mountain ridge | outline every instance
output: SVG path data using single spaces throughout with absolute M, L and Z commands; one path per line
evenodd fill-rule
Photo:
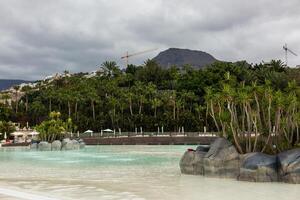
M 193 68 L 197 69 L 202 68 L 207 65 L 211 64 L 217 61 L 219 61 L 218 60 L 208 53 L 203 51 L 197 50 L 186 49 L 176 48 L 170 48 L 166 50 L 161 52 L 155 57 L 152 59 L 155 61 L 160 65 L 165 68 L 167 68 L 174 65 L 178 67 L 181 67 L 188 64 L 192 66 Z
M 18 79 L 0 79 L 0 91 L 2 91 L 8 89 L 13 86 L 15 85 L 19 85 L 23 83 L 29 83 L 33 81 L 29 81 Z

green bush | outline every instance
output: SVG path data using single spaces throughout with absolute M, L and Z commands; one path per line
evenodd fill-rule
M 60 113 L 58 112 L 51 112 L 49 115 L 50 119 L 48 120 L 43 121 L 40 125 L 36 126 L 36 130 L 40 133 L 39 136 L 39 140 L 43 141 L 52 142 L 55 140 L 61 140 L 64 136 L 67 131 L 72 131 L 73 123 L 72 125 L 72 120 L 70 119 L 66 122 L 60 119 Z
M 0 133 L 3 133 L 0 136 L 0 140 L 3 140 L 4 138 L 4 134 L 6 131 L 7 135 L 8 138 L 9 134 L 15 131 L 15 127 L 13 123 L 12 122 L 0 121 Z

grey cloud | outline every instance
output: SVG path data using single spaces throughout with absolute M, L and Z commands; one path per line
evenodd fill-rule
M 222 60 L 246 60 L 250 62 L 258 62 L 271 59 L 283 59 L 282 46 L 286 41 L 293 50 L 300 53 L 300 43 L 299 39 L 300 31 L 300 14 L 298 10 L 300 2 L 296 0 L 285 1 L 275 0 L 246 1 L 234 0 L 212 0 L 208 1 L 190 0 L 131 0 L 127 1 L 121 0 L 89 0 L 85 1 L 73 0 L 54 0 L 50 1 L 28 0 L 24 1 L 10 0 L 0 2 L 0 78 L 38 79 L 48 75 L 68 69 L 72 72 L 87 71 L 95 70 L 104 60 L 116 60 L 122 67 L 124 63 L 119 59 L 126 51 L 136 52 L 155 47 L 161 50 L 171 47 L 179 47 L 203 50 Z M 130 62 L 136 64 L 142 64 L 145 59 L 155 56 L 159 51 L 155 51 L 132 58 Z M 300 64 L 299 57 L 290 56 L 289 60 L 292 65 Z

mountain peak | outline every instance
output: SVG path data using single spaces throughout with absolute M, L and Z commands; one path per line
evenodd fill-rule
M 201 68 L 205 66 L 206 65 L 211 64 L 216 61 L 218 60 L 213 57 L 213 56 L 205 52 L 197 50 L 184 49 L 176 48 L 170 48 L 160 53 L 152 60 L 154 60 L 159 64 L 164 67 L 168 67 L 174 65 L 181 67 L 184 65 L 189 64 L 193 67 L 196 68 Z

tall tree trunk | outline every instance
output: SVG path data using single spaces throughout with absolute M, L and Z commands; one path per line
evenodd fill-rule
M 175 121 L 176 117 L 176 103 L 177 102 L 173 101 L 173 118 Z
M 290 140 L 289 140 L 291 145 L 292 145 L 294 141 L 294 137 L 295 127 L 296 127 L 294 121 L 292 117 L 291 118 L 291 120 L 290 118 L 292 128 L 290 129 L 292 129 L 291 132 L 290 136 Z M 291 116 L 295 116 L 296 109 L 295 106 L 293 106 L 292 111 L 292 115 Z
M 142 111 L 143 102 L 141 98 L 140 100 L 139 107 L 139 115 L 141 115 Z
M 223 120 L 220 120 L 220 122 L 222 130 L 222 137 L 227 138 L 227 134 L 225 128 L 226 130 L 226 126 L 224 122 L 221 121 Z M 222 109 L 220 102 L 218 102 L 219 112 L 218 111 L 219 119 L 221 119 L 221 116 L 222 112 L 223 112 Z
M 28 95 L 26 95 L 26 99 L 25 108 L 26 114 L 28 111 Z
M 70 101 L 68 101 L 68 116 L 70 119 L 71 115 L 71 108 Z
M 241 129 L 242 127 L 242 132 L 245 132 L 246 131 L 245 126 L 245 110 L 243 105 L 242 107 L 242 122 Z M 243 136 L 244 138 L 244 133 Z
M 255 93 L 254 95 L 256 104 L 257 114 L 257 120 L 259 124 L 259 128 L 263 128 L 262 127 L 261 112 L 260 105 L 257 94 Z
M 248 103 L 245 103 L 244 106 L 245 111 L 247 120 L 247 138 L 246 142 L 247 146 L 247 151 L 248 153 L 251 152 L 252 147 L 251 140 L 252 127 L 251 114 L 250 105 L 249 107 Z
M 16 99 L 15 104 L 16 102 L 15 109 L 16 113 L 18 113 L 18 92 L 17 91 L 15 97 L 16 95 Z
M 129 107 L 131 116 L 133 116 L 132 102 L 132 100 L 130 96 L 129 103 Z
M 275 140 L 277 149 L 280 151 L 279 143 L 278 139 L 279 139 L 280 126 L 281 118 L 281 108 L 279 107 L 276 113 L 275 128 Z
M 239 153 L 243 154 L 243 152 L 242 147 L 241 147 L 239 142 L 238 139 L 235 127 L 234 126 L 234 114 L 232 108 L 231 110 L 231 106 L 229 102 L 228 101 L 228 105 L 227 107 L 231 115 L 230 126 L 232 131 L 235 144 L 235 145 L 237 148 L 239 152 Z
M 116 106 L 114 106 L 113 110 L 114 120 L 116 117 Z
M 257 145 L 259 134 L 258 135 L 257 121 L 257 117 L 254 118 L 254 122 L 255 136 L 255 140 L 253 148 L 253 152 L 256 152 Z
M 267 115 L 268 119 L 268 123 L 269 131 L 268 137 L 263 148 L 262 148 L 261 152 L 264 152 L 269 144 L 270 140 L 272 136 L 272 131 L 271 116 L 271 105 L 272 101 L 270 97 L 269 99 L 268 104 L 268 117 Z
M 50 97 L 49 102 L 49 112 L 52 112 L 52 99 Z
M 213 105 L 212 100 L 210 102 L 211 111 L 211 115 L 213 119 L 218 132 L 220 132 L 220 129 L 216 119 L 215 116 Z
M 300 141 L 299 128 L 298 124 L 296 124 L 296 130 L 297 138 L 296 136 L 297 140 L 296 138 L 296 143 L 297 145 Z
M 233 102 L 231 108 L 232 106 L 233 115 L 234 113 L 234 118 L 233 118 L 236 123 L 235 126 L 236 124 L 237 133 L 240 132 L 241 132 L 239 123 L 237 122 L 239 122 L 238 117 L 237 110 L 236 106 L 237 107 Z M 239 137 L 239 133 L 237 136 Z
M 91 100 L 91 104 L 92 110 L 93 119 L 95 122 L 95 107 L 94 102 L 95 101 Z
M 176 106 L 177 119 L 179 122 L 179 114 L 180 110 L 179 106 Z
M 77 122 L 78 119 L 78 102 L 76 100 L 75 105 L 75 118 Z
M 207 128 L 208 124 L 208 120 L 209 108 L 208 104 L 206 104 L 206 108 L 205 119 L 205 125 Z

